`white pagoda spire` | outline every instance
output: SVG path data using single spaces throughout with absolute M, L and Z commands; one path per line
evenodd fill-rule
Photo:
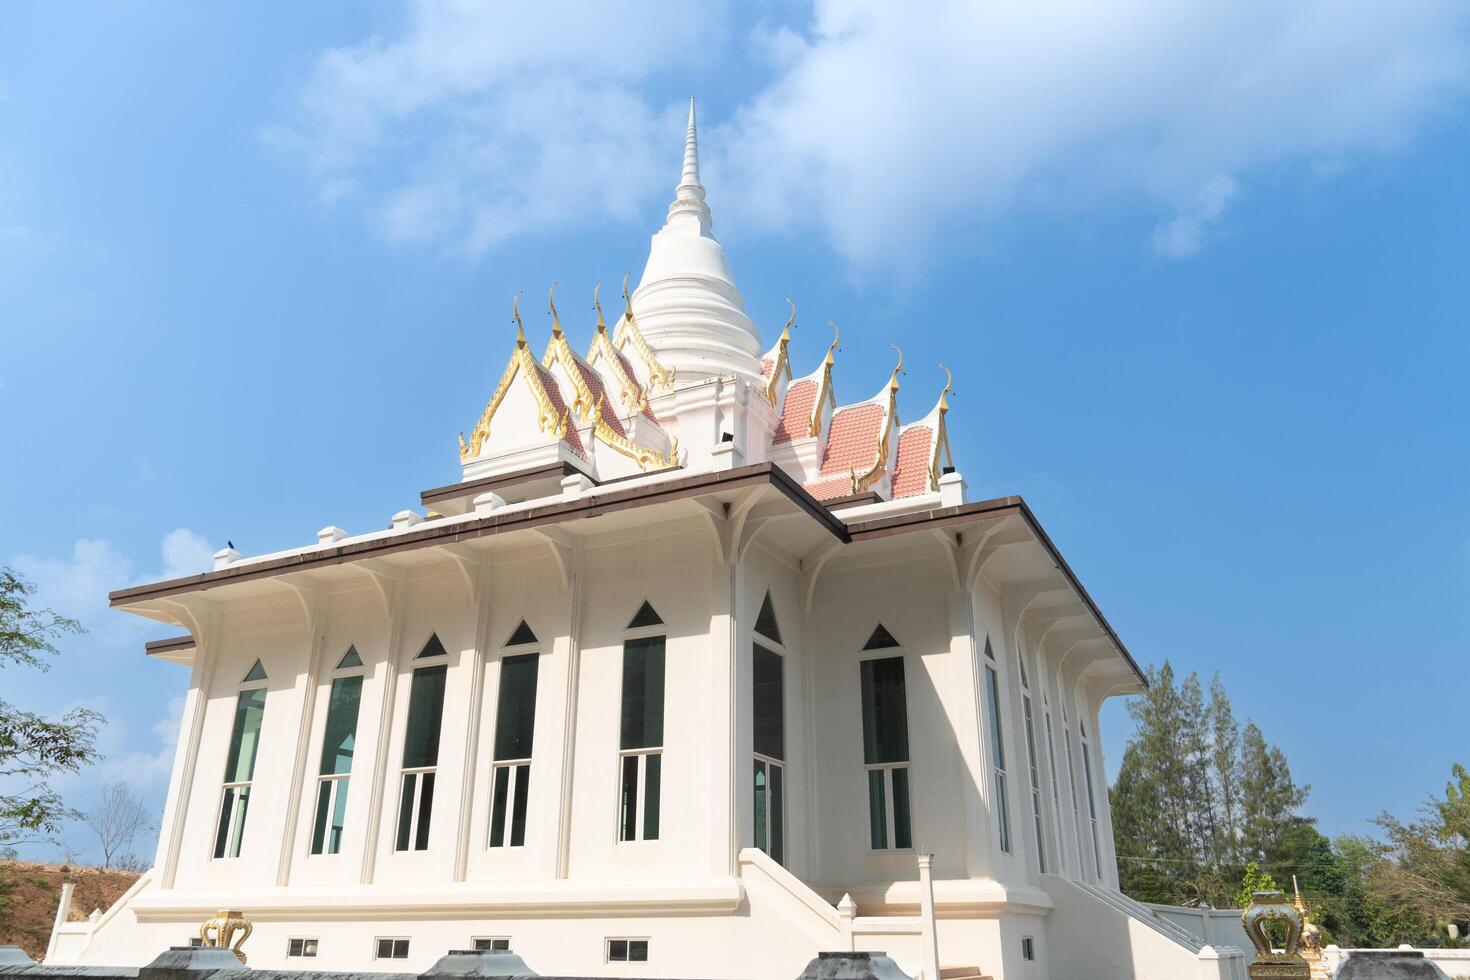
M 632 302 L 642 335 L 664 365 L 672 369 L 677 381 L 694 381 L 719 375 L 738 377 L 763 387 L 760 364 L 761 346 L 758 330 L 743 309 L 743 300 L 734 283 L 727 254 L 712 233 L 712 218 L 700 176 L 695 102 L 691 98 L 680 179 L 663 228 L 652 237 L 650 256 Z
M 683 165 L 680 183 L 675 190 L 675 202 L 671 206 L 671 210 L 682 202 L 698 202 L 702 204 L 706 198 L 706 192 L 700 181 L 698 151 L 695 100 L 691 97 L 690 104 Z M 704 205 L 703 209 L 708 220 L 708 206 Z

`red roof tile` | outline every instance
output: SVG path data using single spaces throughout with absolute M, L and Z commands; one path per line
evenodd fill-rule
M 574 370 L 578 372 L 585 385 L 590 392 L 594 408 L 600 404 L 600 420 L 617 435 L 626 437 L 626 432 L 619 416 L 615 400 L 606 396 L 601 376 L 575 352 L 571 352 L 570 360 Z
M 848 474 L 854 469 L 862 476 L 871 470 L 877 461 L 877 454 L 886 414 L 882 406 L 871 402 L 839 409 L 830 422 L 820 475 L 825 476 L 836 474 Z
M 585 453 L 574 419 L 569 417 L 567 407 L 558 383 L 554 375 L 540 363 L 533 360 L 538 379 L 558 415 L 558 420 L 567 419 L 565 441 L 580 454 Z
M 929 426 L 914 425 L 905 429 L 900 436 L 898 444 L 894 478 L 892 483 L 894 499 L 922 493 L 930 489 L 929 481 L 930 477 L 929 467 L 934 434 Z
M 788 387 L 783 407 L 782 417 L 773 436 L 773 444 L 780 444 L 809 436 L 812 411 L 819 388 L 815 381 L 805 379 L 793 383 Z
M 852 494 L 852 487 L 851 474 L 820 479 L 806 485 L 805 490 L 819 501 L 826 501 L 838 499 Z
M 768 379 L 774 366 L 773 358 L 767 357 L 762 359 L 761 376 Z
M 607 349 L 611 351 L 613 356 L 618 359 L 621 369 L 632 385 L 634 397 L 640 399 L 644 404 L 642 414 L 650 420 L 656 422 L 658 421 L 647 399 L 643 389 L 630 363 L 624 354 L 618 349 L 609 344 Z

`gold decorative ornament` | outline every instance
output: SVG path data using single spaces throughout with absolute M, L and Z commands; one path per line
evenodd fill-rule
M 1331 972 L 1325 963 L 1323 952 L 1322 936 L 1320 927 L 1311 921 L 1308 910 L 1302 899 L 1296 875 L 1293 875 L 1294 907 L 1302 917 L 1302 935 L 1300 949 L 1302 957 L 1307 961 L 1313 980 L 1328 980 Z
M 220 910 L 212 917 L 204 922 L 199 929 L 199 937 L 202 946 L 216 948 L 226 948 L 234 953 L 243 966 L 246 962 L 246 956 L 240 948 L 253 932 L 253 926 L 239 910 Z
M 643 412 L 652 417 L 644 387 L 632 372 L 631 366 L 609 336 L 598 297 L 601 282 L 594 291 L 594 307 L 597 313 L 597 323 L 592 344 L 586 359 L 589 365 L 596 365 L 600 359 L 604 361 L 618 382 L 620 393 L 619 399 L 625 411 L 629 414 Z
M 1250 980 L 1310 980 L 1310 967 L 1299 951 L 1303 932 L 1303 918 L 1301 913 L 1280 890 L 1254 891 L 1250 906 L 1242 912 L 1242 924 L 1257 953 L 1247 970 Z M 1287 934 L 1281 951 L 1275 950 L 1265 928 L 1270 922 L 1281 922 L 1286 925 Z
M 674 373 L 661 364 L 642 336 L 633 311 L 627 285 L 629 276 L 625 274 L 622 289 L 622 294 L 625 301 L 625 312 L 617 327 L 613 341 L 620 351 L 628 344 L 632 345 L 643 361 L 649 373 L 650 387 L 656 384 L 665 391 L 672 390 L 674 383 Z
M 819 385 L 817 396 L 814 400 L 808 435 L 814 437 L 819 436 L 821 432 L 821 419 L 824 406 L 829 403 L 835 412 L 836 402 L 832 379 L 832 369 L 835 362 L 835 352 L 840 351 L 840 332 L 836 323 L 829 320 L 828 325 L 834 330 L 834 337 L 824 358 L 822 375 Z
M 776 405 L 781 377 L 790 373 L 788 348 L 791 337 L 791 329 L 796 326 L 796 308 L 794 303 L 788 296 L 787 301 L 791 310 L 789 318 L 784 327 L 776 348 L 776 357 L 766 382 L 765 396 L 772 405 Z
M 513 317 L 517 327 L 517 342 L 500 381 L 471 433 L 469 441 L 461 434 L 459 439 L 460 457 L 462 463 L 477 457 L 490 434 L 492 420 L 517 374 L 522 374 L 527 385 L 531 388 L 538 409 L 538 426 L 541 432 L 553 434 L 557 439 L 564 439 L 566 431 L 565 413 L 557 409 L 541 380 L 534 357 L 526 340 L 518 307 L 519 291 L 513 301 Z M 577 450 L 569 444 L 568 449 Z
M 946 373 L 946 382 L 936 407 L 938 417 L 932 446 L 929 466 L 930 490 L 937 491 L 940 478 L 942 474 L 941 465 L 941 449 L 950 466 L 954 466 L 953 459 L 947 435 L 947 426 L 945 418 L 949 409 L 948 398 L 952 391 L 952 372 L 940 362 L 939 367 Z
M 634 460 L 642 470 L 672 466 L 676 461 L 670 456 L 634 442 L 611 426 L 602 411 L 603 399 L 593 393 L 587 377 L 595 372 L 589 363 L 581 359 L 572 349 L 564 334 L 556 322 L 552 338 L 542 359 L 542 364 L 549 369 L 560 361 L 561 373 L 573 387 L 573 407 L 581 418 L 592 422 L 594 436 L 620 453 Z M 553 303 L 551 307 L 553 318 L 556 314 Z
M 557 310 L 554 303 L 554 291 L 557 284 L 554 280 L 548 292 L 548 297 L 549 313 L 552 318 L 552 328 L 554 337 L 562 337 L 563 333 Z

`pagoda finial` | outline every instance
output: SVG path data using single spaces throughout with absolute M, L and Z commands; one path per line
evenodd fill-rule
M 552 318 L 552 328 L 554 337 L 559 338 L 563 336 L 563 331 L 559 320 L 559 316 L 554 303 L 554 290 L 557 284 L 554 280 L 549 290 L 548 296 L 549 312 Z
M 695 100 L 691 96 L 686 137 L 686 142 L 680 183 L 676 189 L 676 199 L 685 200 L 705 200 L 705 192 L 700 180 Z
M 600 305 L 599 294 L 602 283 L 599 281 L 594 289 L 594 306 L 597 313 L 597 318 L 596 329 L 598 333 L 606 333 L 607 329 L 602 309 Z
M 518 301 L 522 291 L 518 291 L 513 299 L 513 317 L 517 327 L 517 336 L 516 343 L 518 347 L 523 347 L 527 346 L 527 340 L 524 332 L 523 325 L 518 309 Z

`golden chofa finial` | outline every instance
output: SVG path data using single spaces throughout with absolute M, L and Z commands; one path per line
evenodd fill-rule
M 522 291 L 518 291 L 513 299 L 513 317 L 517 327 L 517 334 L 516 343 L 518 347 L 525 347 L 527 342 L 521 317 L 518 311 L 518 301 Z
M 948 396 L 952 391 L 952 374 L 946 366 L 941 363 L 938 366 L 946 373 L 946 383 L 941 393 L 939 401 L 939 410 L 943 412 L 947 411 L 949 407 L 948 402 Z
M 548 292 L 548 298 L 549 312 L 552 318 L 552 328 L 554 337 L 559 338 L 563 335 L 558 313 L 554 303 L 554 291 L 557 284 L 554 280 Z
M 625 316 L 631 320 L 633 312 L 632 310 L 630 295 L 628 289 L 628 284 L 630 273 L 625 273 L 624 279 L 622 283 L 622 295 L 625 301 Z
M 903 370 L 903 354 L 900 348 L 894 344 L 890 344 L 890 347 L 896 351 L 898 355 L 898 362 L 893 371 L 889 385 L 890 389 L 897 390 L 899 387 L 898 379 L 900 374 L 906 373 Z
M 789 342 L 790 338 L 790 332 L 796 325 L 796 307 L 793 301 L 788 297 L 786 301 L 790 307 L 790 316 L 784 327 L 780 340 L 783 342 Z
M 834 322 L 829 320 L 828 325 L 834 330 L 834 338 L 829 347 L 825 360 L 826 364 L 831 365 L 834 361 L 834 352 L 841 350 L 839 343 L 840 339 L 840 332 L 838 327 Z
M 598 333 L 606 333 L 607 329 L 602 309 L 600 305 L 599 294 L 602 283 L 599 281 L 594 289 L 594 305 L 597 315 L 596 329 Z

